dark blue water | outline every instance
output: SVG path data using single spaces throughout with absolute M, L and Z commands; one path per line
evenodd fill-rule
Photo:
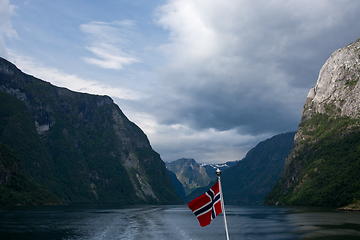
M 0 239 L 4 240 L 9 239 L 94 239 L 154 239 L 158 240 L 177 239 L 181 240 L 220 239 L 225 239 L 223 215 L 219 215 L 209 226 L 201 228 L 196 218 L 186 205 L 172 206 L 131 206 L 131 207 L 92 205 L 90 206 L 50 206 L 28 207 L 0 207 Z M 360 239 L 360 213 L 352 212 L 337 212 L 332 209 L 318 208 L 296 208 L 257 206 L 258 207 L 226 206 L 227 219 L 230 239 L 255 240 L 274 239 L 278 240 L 305 239 L 317 240 L 340 239 Z

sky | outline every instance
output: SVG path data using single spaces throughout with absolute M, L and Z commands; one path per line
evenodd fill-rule
M 0 0 L 0 56 L 12 62 L 24 72 L 61 87 L 65 87 L 75 91 L 110 96 L 129 119 L 139 126 L 148 137 L 153 148 L 166 163 L 182 158 L 193 158 L 200 163 L 220 163 L 242 159 L 248 151 L 260 142 L 280 133 L 296 131 L 300 122 L 302 109 L 308 92 L 316 83 L 321 67 L 334 51 L 360 38 L 360 0 L 196 0 L 113 0 L 71 0 L 54 1 L 44 0 Z

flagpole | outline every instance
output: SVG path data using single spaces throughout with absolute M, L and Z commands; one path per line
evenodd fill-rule
M 217 169 L 216 171 L 217 177 L 218 175 L 219 186 L 221 202 L 221 205 L 224 218 L 225 231 L 226 235 L 226 239 L 229 240 L 229 237 L 227 224 L 225 210 L 224 201 L 222 191 L 220 176 L 221 174 L 221 170 Z

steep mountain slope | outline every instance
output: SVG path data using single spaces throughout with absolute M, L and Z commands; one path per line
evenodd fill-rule
M 302 119 L 295 137 L 294 146 L 286 161 L 282 177 L 265 199 L 265 204 L 296 205 L 334 206 L 339 207 L 349 204 L 360 198 L 360 124 L 359 120 L 360 100 L 360 39 L 334 52 L 326 62 L 320 71 L 316 86 L 310 90 L 303 108 Z
M 184 188 L 182 184 L 177 178 L 175 174 L 175 173 L 172 172 L 168 170 L 168 172 L 174 186 L 175 190 L 177 193 L 185 203 L 186 200 L 186 193 Z
M 226 204 L 251 205 L 258 205 L 262 203 L 265 196 L 279 179 L 283 170 L 286 157 L 289 153 L 293 144 L 295 132 L 290 132 L 277 135 L 271 138 L 261 142 L 249 151 L 243 159 L 234 166 L 222 172 L 221 177 L 224 198 Z M 187 199 L 189 201 L 202 194 L 210 188 L 212 184 L 202 189 L 198 189 L 189 195 Z
M 178 203 L 182 200 L 176 193 L 165 166 L 160 157 L 151 147 L 146 135 L 134 123 L 130 122 L 110 97 L 93 95 L 74 92 L 64 88 L 59 88 L 41 80 L 23 73 L 12 64 L 4 59 L 0 58 L 0 95 L 1 99 L 0 116 L 0 143 L 18 155 L 18 162 L 22 172 L 30 181 L 51 193 L 53 197 L 41 203 L 63 203 L 118 203 L 122 204 L 137 203 Z M 11 171 L 4 167 L 5 171 L 0 172 L 0 179 L 14 177 L 16 173 L 20 173 L 18 168 Z M 1 182 L 0 188 L 9 187 L 7 182 Z M 25 204 L 28 202 L 14 201 L 9 204 Z

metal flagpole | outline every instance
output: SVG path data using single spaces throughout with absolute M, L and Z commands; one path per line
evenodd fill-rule
M 229 237 L 227 224 L 225 211 L 224 202 L 222 191 L 220 176 L 221 174 L 221 170 L 217 169 L 216 171 L 217 177 L 218 175 L 219 186 L 221 202 L 221 205 L 224 218 L 225 231 L 226 235 L 226 239 L 229 240 Z

